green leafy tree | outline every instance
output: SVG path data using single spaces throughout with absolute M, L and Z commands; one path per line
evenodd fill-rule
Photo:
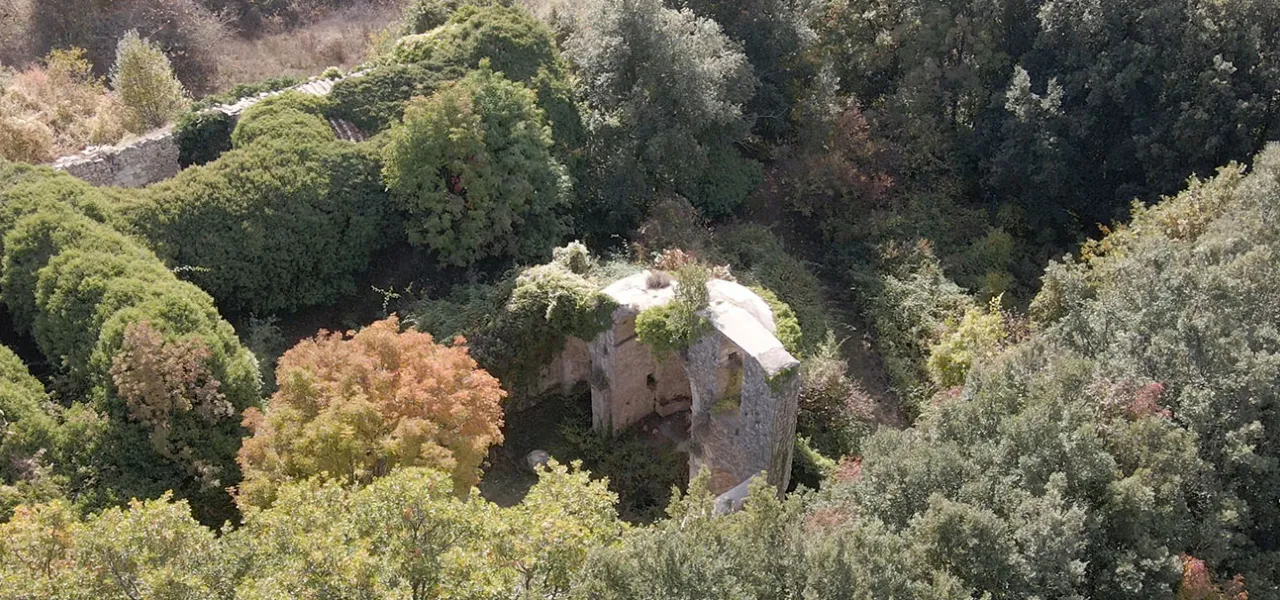
M 111 87 L 119 97 L 126 111 L 128 128 L 135 133 L 141 133 L 164 124 L 177 115 L 187 104 L 186 91 L 174 75 L 168 59 L 158 45 L 140 37 L 135 29 L 128 32 L 120 39 L 110 77 Z
M 814 84 L 820 67 L 819 56 L 815 49 L 818 39 L 811 25 L 820 3 L 809 0 L 749 0 L 745 2 L 729 0 L 676 0 L 667 4 L 688 9 L 699 16 L 715 20 L 728 36 L 741 43 L 744 51 L 760 81 L 752 99 L 743 109 L 754 118 L 755 131 L 772 140 L 786 139 L 794 132 L 798 120 L 794 112 Z
M 6 597 L 19 598 L 56 597 L 139 597 L 169 599 L 224 596 L 232 592 L 229 569 L 214 532 L 193 520 L 186 502 L 173 502 L 167 493 L 156 501 L 130 501 L 128 508 L 112 508 L 84 520 L 64 501 L 19 507 L 13 519 L 0 525 L 0 581 L 5 584 Z
M 588 107 L 587 120 L 591 132 L 590 163 L 584 178 L 582 221 L 594 227 L 590 233 L 603 239 L 610 234 L 628 232 L 639 221 L 658 192 L 681 191 L 698 208 L 708 207 L 716 216 L 730 212 L 745 196 L 744 190 L 705 202 L 699 191 L 724 193 L 717 187 L 699 188 L 707 177 L 718 175 L 734 146 L 751 128 L 751 119 L 743 114 L 743 107 L 751 98 L 757 83 L 746 57 L 714 22 L 685 11 L 666 9 L 660 0 L 594 0 L 580 6 L 575 29 L 566 43 L 566 55 L 579 70 Z
M 454 11 L 444 24 L 419 35 L 407 36 L 397 41 L 391 52 L 392 60 L 404 64 L 420 63 L 461 66 L 470 69 L 478 68 L 481 61 L 487 59 L 492 69 L 502 73 L 510 80 L 528 84 L 543 67 L 558 71 L 563 69 L 554 35 L 548 26 L 522 8 L 495 4 L 487 6 L 465 5 Z
M 448 264 L 467 265 L 488 257 L 532 258 L 544 255 L 568 230 L 564 214 L 569 186 L 564 170 L 551 154 L 551 136 L 533 92 L 483 67 L 457 83 L 426 99 L 412 101 L 402 123 L 392 128 L 386 148 L 384 175 L 393 197 L 407 215 L 406 226 L 410 242 L 434 250 Z

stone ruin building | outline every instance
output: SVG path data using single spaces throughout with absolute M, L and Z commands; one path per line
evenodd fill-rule
M 711 323 L 710 331 L 684 352 L 657 357 L 650 347 L 637 339 L 635 324 L 640 311 L 672 301 L 677 283 L 643 272 L 614 282 L 602 291 L 618 303 L 611 328 L 589 341 L 570 338 L 565 349 L 545 371 L 544 388 L 559 387 L 566 389 L 585 380 L 590 385 L 593 425 L 597 430 L 618 432 L 654 414 L 665 417 L 687 413 L 687 430 L 679 433 L 686 437 L 680 446 L 688 451 L 690 477 L 708 469 L 712 492 L 722 495 L 717 504 L 729 508 L 740 504 L 750 480 L 764 472 L 768 482 L 782 492 L 789 484 L 800 386 L 800 363 L 779 342 L 771 308 L 757 294 L 737 283 L 713 278 L 708 284 L 710 303 L 703 313 Z

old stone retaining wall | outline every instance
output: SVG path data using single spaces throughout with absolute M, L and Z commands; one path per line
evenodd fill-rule
M 51 166 L 97 186 L 113 186 L 129 188 L 138 188 L 175 176 L 181 169 L 179 162 L 179 148 L 171 127 L 165 127 L 120 145 L 91 147 L 78 154 L 60 158 Z
M 172 126 L 167 126 L 142 136 L 111 146 L 92 146 L 79 153 L 58 158 L 51 166 L 97 186 L 112 186 L 128 188 L 138 188 L 171 178 L 182 170 L 179 160 L 179 147 Z M 216 106 L 207 110 L 222 112 L 236 119 L 243 111 L 268 97 L 291 90 L 321 96 L 329 95 L 338 79 L 317 79 L 287 89 L 243 99 L 233 104 Z M 344 121 L 331 121 L 331 125 L 340 139 L 358 140 L 363 136 L 353 125 Z

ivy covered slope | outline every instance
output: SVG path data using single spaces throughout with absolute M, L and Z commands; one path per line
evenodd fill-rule
M 240 479 L 234 459 L 242 434 L 239 412 L 260 402 L 257 362 L 241 344 L 229 324 L 220 318 L 211 298 L 194 285 L 179 280 L 149 249 L 110 226 L 113 203 L 87 184 L 48 169 L 5 165 L 7 185 L 0 193 L 4 234 L 1 285 L 5 305 L 17 329 L 32 337 L 51 365 L 65 376 L 63 394 L 73 409 L 80 404 L 90 407 L 98 422 L 86 425 L 82 414 L 76 424 L 87 437 L 66 442 L 93 450 L 83 455 L 92 465 L 60 464 L 72 490 L 87 505 L 119 502 L 132 496 L 153 498 L 171 489 L 181 497 L 198 498 L 213 522 L 232 515 L 225 488 Z

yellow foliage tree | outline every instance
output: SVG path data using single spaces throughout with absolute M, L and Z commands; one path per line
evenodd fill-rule
M 265 413 L 251 408 L 245 412 L 244 424 L 254 433 L 243 445 L 237 458 L 245 474 L 238 500 L 242 506 L 269 506 L 280 483 L 318 475 L 362 486 L 398 466 L 422 466 L 438 468 L 450 473 L 456 490 L 461 493 L 479 481 L 481 463 L 490 445 L 502 442 L 502 399 L 506 396 L 497 379 L 478 367 L 461 343 L 450 347 L 436 344 L 429 334 L 410 330 L 402 332 L 395 316 L 346 335 L 326 332 L 298 344 L 281 358 L 277 370 L 279 389 L 273 396 Z

